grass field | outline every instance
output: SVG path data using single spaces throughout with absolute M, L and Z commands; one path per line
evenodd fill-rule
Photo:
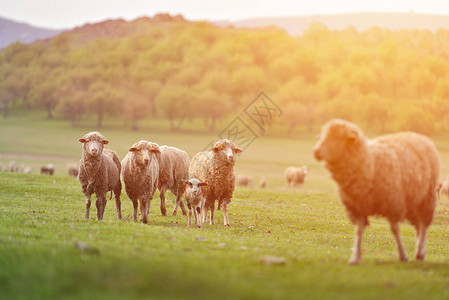
M 114 201 L 107 203 L 104 221 L 94 221 L 95 209 L 92 204 L 91 220 L 83 220 L 85 204 L 77 179 L 65 175 L 65 164 L 81 158 L 81 147 L 77 139 L 91 129 L 87 125 L 77 129 L 60 120 L 48 121 L 35 112 L 0 121 L 0 163 L 6 163 L 12 160 L 31 165 L 34 171 L 32 175 L 0 173 L 0 299 L 104 299 L 380 299 L 447 299 L 449 294 L 449 206 L 446 199 L 439 202 L 434 222 L 429 232 L 426 262 L 413 261 L 414 229 L 408 224 L 401 225 L 401 232 L 411 262 L 398 263 L 396 248 L 386 220 L 371 218 L 371 226 L 365 231 L 362 264 L 356 267 L 347 265 L 353 238 L 353 229 L 336 194 L 336 187 L 323 167 L 312 158 L 311 149 L 315 141 L 311 134 L 295 139 L 258 138 L 238 159 L 236 173 L 254 175 L 256 184 L 255 188 L 237 188 L 229 209 L 231 228 L 223 227 L 221 211 L 217 213 L 217 226 L 206 225 L 200 229 L 187 227 L 187 218 L 181 215 L 161 217 L 156 195 L 151 207 L 149 225 L 131 222 L 132 205 L 123 191 L 122 204 L 124 221 L 116 221 Z M 144 124 L 141 132 L 131 132 L 112 122 L 101 132 L 111 141 L 110 145 L 122 157 L 133 142 L 144 138 L 163 144 L 174 145 L 187 150 L 191 156 L 217 136 L 193 131 L 170 133 L 155 121 Z M 287 191 L 283 173 L 286 165 L 309 165 L 310 175 L 302 188 L 296 191 Z M 442 136 L 435 139 L 442 158 L 442 174 L 448 174 L 449 145 Z M 37 176 L 39 165 L 54 162 L 57 176 Z M 282 257 L 285 263 L 271 266 L 262 262 L 264 256 Z M 260 176 L 266 176 L 268 189 L 259 191 L 257 185 Z M 174 208 L 174 197 L 169 194 L 168 211 Z

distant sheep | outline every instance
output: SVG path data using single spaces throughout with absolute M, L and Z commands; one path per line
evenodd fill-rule
M 186 215 L 186 210 L 182 201 L 182 196 L 184 193 L 186 185 L 183 180 L 188 178 L 189 174 L 189 165 L 190 161 L 187 153 L 177 148 L 163 145 L 159 147 L 161 153 L 159 161 L 159 173 L 158 188 L 160 192 L 160 199 L 161 203 L 160 206 L 162 215 L 166 216 L 165 199 L 165 194 L 168 189 L 176 196 L 176 204 L 172 214 L 175 216 L 179 205 L 184 215 Z
M 66 167 L 68 175 L 68 176 L 77 177 L 79 172 L 79 167 L 76 165 L 78 164 L 70 163 L 69 164 L 68 163 Z
M 142 216 L 142 222 L 147 225 L 149 216 L 150 203 L 158 186 L 159 170 L 159 162 L 160 150 L 158 145 L 147 141 L 141 140 L 132 146 L 122 162 L 122 173 L 126 192 L 133 204 L 134 211 L 133 218 L 136 223 L 137 221 L 137 214 L 138 200 L 140 203 L 140 212 Z
M 193 211 L 196 226 L 200 228 L 201 226 L 201 213 L 203 209 L 206 200 L 203 191 L 202 187 L 206 186 L 208 184 L 195 178 L 188 180 L 184 180 L 187 186 L 186 188 L 185 195 L 187 206 L 189 210 L 188 226 L 191 226 L 192 212 Z
M 288 185 L 290 188 L 294 188 L 300 185 L 305 182 L 306 177 L 308 173 L 308 168 L 309 167 L 305 166 L 300 167 L 302 168 L 290 166 L 292 167 L 288 167 L 285 171 L 285 174 Z
M 111 198 L 113 191 L 116 202 L 116 211 L 118 219 L 122 219 L 121 210 L 121 200 L 120 202 L 121 188 L 120 174 L 121 168 L 120 159 L 115 151 L 108 149 L 104 149 L 104 145 L 110 142 L 98 132 L 90 132 L 78 140 L 83 144 L 83 153 L 80 161 L 79 174 L 78 178 L 81 184 L 82 191 L 86 198 L 86 208 L 85 219 L 89 219 L 89 214 L 91 203 L 91 196 L 94 192 L 96 196 L 97 219 L 102 221 L 104 213 L 107 200 L 106 195 L 108 191 L 111 191 Z
M 231 201 L 235 186 L 234 166 L 236 161 L 236 154 L 243 152 L 230 140 L 224 139 L 215 143 L 211 151 L 198 152 L 192 159 L 190 163 L 189 178 L 196 178 L 207 184 L 203 191 L 205 195 L 206 201 L 202 214 L 203 222 L 206 222 L 208 210 L 211 209 L 210 224 L 214 224 L 215 201 L 218 200 L 218 210 L 223 204 L 224 226 L 230 226 L 227 211 L 227 206 Z
M 447 176 L 444 182 L 438 184 L 437 189 L 438 198 L 440 198 L 440 193 L 449 197 L 449 176 Z
M 41 175 L 54 175 L 54 166 L 53 164 L 49 164 L 45 166 L 43 166 L 41 167 L 40 172 Z
M 21 170 L 23 174 L 31 174 L 32 172 L 32 170 L 30 166 L 25 165 L 21 165 Z
M 245 175 L 238 175 L 237 178 L 237 185 L 239 186 L 252 187 L 253 185 L 253 178 L 251 176 Z
M 410 132 L 404 132 L 382 136 L 372 140 L 367 140 L 359 128 L 354 124 L 347 121 L 335 119 L 330 121 L 323 126 L 320 139 L 314 147 L 314 154 L 317 160 L 324 161 L 327 168 L 338 185 L 340 197 L 348 213 L 350 219 L 356 228 L 356 236 L 352 256 L 349 261 L 352 264 L 358 264 L 361 258 L 361 242 L 364 229 L 368 224 L 368 217 L 372 215 L 380 215 L 387 218 L 396 241 L 400 260 L 405 262 L 407 258 L 405 248 L 400 238 L 398 223 L 406 219 L 415 227 L 417 235 L 416 248 L 416 259 L 423 260 L 425 256 L 425 243 L 427 231 L 432 221 L 436 202 L 436 190 L 439 173 L 439 157 L 436 147 L 430 139 L 422 135 Z
M 17 173 L 19 170 L 19 166 L 17 162 L 13 161 L 12 160 L 9 164 L 9 171 L 13 173 Z
M 266 178 L 264 177 L 263 176 L 260 180 L 260 188 L 262 189 L 266 188 Z

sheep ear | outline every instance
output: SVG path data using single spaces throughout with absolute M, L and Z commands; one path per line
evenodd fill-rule
M 151 152 L 160 154 L 161 153 L 159 148 L 153 148 L 151 151 Z
M 103 144 L 109 144 L 109 141 L 105 139 L 104 141 L 103 139 Z
M 138 149 L 134 147 L 133 147 L 129 149 L 130 152 L 134 152 L 138 151 Z
M 212 148 L 213 151 L 218 152 L 219 150 L 219 148 L 215 146 Z
M 347 137 L 349 141 L 353 141 L 352 142 L 357 140 L 359 137 L 358 133 L 354 130 L 352 130 L 348 132 L 348 137 Z
M 87 140 L 83 138 L 81 138 L 80 137 L 79 142 L 83 143 L 87 142 Z
M 243 150 L 239 148 L 235 148 L 235 152 L 237 153 L 241 153 L 242 151 Z
M 201 186 L 207 186 L 207 183 L 206 182 L 202 182 L 197 185 Z
M 185 180 L 183 179 L 182 181 L 187 184 L 188 183 L 190 182 L 187 180 Z

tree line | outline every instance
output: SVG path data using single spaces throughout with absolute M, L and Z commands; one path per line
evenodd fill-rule
M 277 28 L 250 29 L 222 28 L 206 22 L 165 21 L 160 23 L 139 19 L 131 22 L 121 22 L 122 28 L 137 27 L 131 34 L 90 38 L 77 31 L 65 32 L 50 40 L 27 45 L 19 43 L 12 44 L 0 52 L 0 97 L 3 116 L 7 117 L 12 103 L 19 103 L 28 109 L 45 109 L 49 119 L 55 114 L 65 117 L 74 127 L 86 115 L 95 115 L 99 129 L 105 117 L 122 116 L 136 131 L 139 121 L 148 118 L 162 118 L 168 120 L 173 130 L 178 130 L 186 120 L 201 119 L 209 130 L 214 130 L 218 121 L 237 113 L 262 90 L 269 95 L 285 113 L 278 121 L 289 133 L 301 126 L 310 131 L 330 118 L 337 117 L 357 122 L 366 128 L 380 131 L 401 130 L 413 130 L 429 134 L 449 128 L 449 31 L 403 30 L 393 31 L 376 27 L 360 32 L 351 27 L 341 30 L 331 30 L 322 24 L 312 23 L 302 36 L 294 37 Z

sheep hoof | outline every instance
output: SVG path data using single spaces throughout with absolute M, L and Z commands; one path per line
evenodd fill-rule
M 201 225 L 197 225 L 196 224 L 197 228 L 201 228 Z
M 417 254 L 416 256 L 416 260 L 418 260 L 423 261 L 425 257 L 425 255 L 421 254 Z
M 187 215 L 187 212 L 183 211 L 182 214 L 183 215 Z
M 405 256 L 406 257 L 401 257 L 398 259 L 402 262 L 407 262 L 408 260 L 409 259 Z
M 230 227 L 230 224 L 229 223 L 225 223 L 224 226 L 229 227 Z
M 355 257 L 351 257 L 348 262 L 350 265 L 358 265 L 360 260 L 361 259 L 359 259 Z
M 173 211 L 172 216 L 176 216 L 177 214 L 177 212 L 175 211 Z

